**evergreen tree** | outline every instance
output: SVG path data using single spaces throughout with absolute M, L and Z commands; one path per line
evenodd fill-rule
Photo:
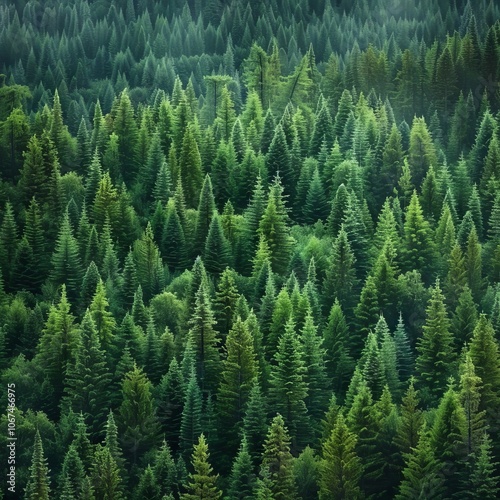
M 288 499 L 293 500 L 297 498 L 297 489 L 293 475 L 293 462 L 294 458 L 290 452 L 290 439 L 288 431 L 280 414 L 273 418 L 264 445 L 264 450 L 262 455 L 261 476 L 265 477 L 268 473 L 269 487 L 274 499 Z
M 195 208 L 195 204 L 199 197 L 203 181 L 201 159 L 198 146 L 192 124 L 190 125 L 185 130 L 182 142 L 182 147 L 179 158 L 179 179 L 175 179 L 175 182 L 181 182 L 185 197 L 188 201 L 188 208 Z
M 78 245 L 71 228 L 68 212 L 66 211 L 60 227 L 59 233 L 52 258 L 52 271 L 51 276 L 52 282 L 57 286 L 65 283 L 67 289 L 68 297 L 73 303 L 78 298 L 83 274 L 82 265 L 78 249 Z
M 295 325 L 291 317 L 286 324 L 284 332 L 279 340 L 277 352 L 274 357 L 275 365 L 271 365 L 270 398 L 276 411 L 284 413 L 283 420 L 290 429 L 294 449 L 301 440 L 307 440 L 308 415 L 305 400 L 308 394 L 308 388 L 305 380 L 306 368 L 304 364 L 302 347 L 295 333 Z
M 207 271 L 217 275 L 221 274 L 226 267 L 232 263 L 232 254 L 230 245 L 224 234 L 220 220 L 220 216 L 215 211 L 210 224 L 209 232 L 206 239 L 204 253 L 204 261 Z
M 37 428 L 35 436 L 34 447 L 30 469 L 30 477 L 25 492 L 25 498 L 32 500 L 48 500 L 51 489 L 50 486 L 49 470 L 47 464 L 47 460 L 44 455 L 43 446 L 39 431 Z
M 189 322 L 190 328 L 188 335 L 194 349 L 196 373 L 203 393 L 216 390 L 219 374 L 219 369 L 220 357 L 217 347 L 219 340 L 214 329 L 215 322 L 207 289 L 206 284 L 202 282 L 196 294 L 195 305 L 191 318 Z
M 96 498 L 107 498 L 115 500 L 120 500 L 124 498 L 122 481 L 120 477 L 118 467 L 107 446 L 99 445 L 94 455 L 93 466 L 91 474 L 92 485 L 94 489 Z
M 294 241 L 289 234 L 289 229 L 287 225 L 288 219 L 283 197 L 283 188 L 278 177 L 276 179 L 270 189 L 267 206 L 260 221 L 258 231 L 264 238 L 269 247 L 272 270 L 278 274 L 283 274 L 287 270 Z
M 418 356 L 416 360 L 416 369 L 420 376 L 420 385 L 425 393 L 425 399 L 434 401 L 442 395 L 447 385 L 449 376 L 453 373 L 456 355 L 453 348 L 454 340 L 450 331 L 450 324 L 444 302 L 444 297 L 437 281 L 427 306 L 425 323 L 423 327 L 423 334 L 417 343 Z
M 419 441 L 420 432 L 424 421 L 424 416 L 422 411 L 419 407 L 419 402 L 418 392 L 414 387 L 414 380 L 412 377 L 408 388 L 402 400 L 401 409 L 401 423 L 399 427 L 395 438 L 395 442 L 403 456 L 408 456 L 413 450 L 417 448 Z
M 256 484 L 256 477 L 254 471 L 254 466 L 252 462 L 252 458 L 248 450 L 248 446 L 244 437 L 243 439 L 240 448 L 233 463 L 229 484 L 228 493 L 229 498 L 233 498 L 237 500 L 246 500 L 254 498 L 253 494 Z
M 261 458 L 262 447 L 268 429 L 266 401 L 261 391 L 260 384 L 256 381 L 252 387 L 249 395 L 248 402 L 243 420 L 243 433 L 247 442 L 249 452 L 254 463 Z
M 202 433 L 198 438 L 198 443 L 194 445 L 194 450 L 192 456 L 192 466 L 195 472 L 190 474 L 190 483 L 186 485 L 187 492 L 180 497 L 184 500 L 194 500 L 199 499 L 216 500 L 222 497 L 222 492 L 217 488 L 216 483 L 218 476 L 213 474 L 213 470 L 209 462 L 210 455 L 208 451 L 208 446 Z
M 491 323 L 484 314 L 481 314 L 473 333 L 472 339 L 470 343 L 470 353 L 477 375 L 482 380 L 482 387 L 480 391 L 481 397 L 479 409 L 487 411 L 487 418 L 488 422 L 493 422 L 494 415 L 496 410 L 499 406 L 500 400 L 498 389 L 500 382 L 500 364 L 498 344 L 495 338 L 495 333 Z
M 86 417 L 92 417 L 92 428 L 93 434 L 99 433 L 104 422 L 109 401 L 109 386 L 111 379 L 106 363 L 105 354 L 102 350 L 95 324 L 91 314 L 87 309 L 79 331 L 81 342 L 77 349 L 74 364 L 68 368 L 66 384 L 67 402 L 75 412 L 81 412 Z
M 202 395 L 196 379 L 196 375 L 193 370 L 190 377 L 187 385 L 180 427 L 179 442 L 182 455 L 187 457 L 193 446 L 196 442 L 202 432 Z
M 403 260 L 405 270 L 410 270 L 415 269 L 420 270 L 428 280 L 433 267 L 434 247 L 431 230 L 427 221 L 424 219 L 422 211 L 416 192 L 414 192 L 409 203 L 405 218 L 404 229 L 404 237 Z
M 351 432 L 347 426 L 343 414 L 339 413 L 332 432 L 323 445 L 323 459 L 321 463 L 319 499 L 339 498 L 354 499 L 362 498 L 362 493 L 360 487 L 360 481 L 363 469 L 362 465 L 355 448 L 357 439 L 355 434 Z
M 133 370 L 127 373 L 124 378 L 122 387 L 123 399 L 120 408 L 120 420 L 122 432 L 122 445 L 125 452 L 129 459 L 135 464 L 140 456 L 147 450 L 157 437 L 158 431 L 158 424 L 154 413 L 153 404 L 151 393 L 151 384 L 142 370 L 135 366 Z
M 441 464 L 436 460 L 430 440 L 429 432 L 423 428 L 420 433 L 418 444 L 406 458 L 406 466 L 402 473 L 404 477 L 399 488 L 399 492 L 395 498 L 401 500 L 411 498 L 430 498 L 439 499 L 444 498 L 444 481 L 440 474 Z
M 498 475 L 495 470 L 496 463 L 493 461 L 491 440 L 485 432 L 479 449 L 474 456 L 474 462 L 472 472 L 469 481 L 469 486 L 467 492 L 468 498 L 491 500 L 498 497 L 499 492 L 498 481 Z

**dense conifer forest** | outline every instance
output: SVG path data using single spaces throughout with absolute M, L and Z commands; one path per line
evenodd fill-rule
M 247 2 L 236 0 L 13 0 L 0 2 L 0 377 L 1 383 L 0 498 L 83 500 L 120 499 L 185 500 L 496 499 L 500 493 L 500 7 L 495 0 L 258 0 Z

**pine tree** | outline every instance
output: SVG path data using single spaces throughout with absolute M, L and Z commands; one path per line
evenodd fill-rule
M 70 498 L 79 497 L 82 493 L 85 474 L 83 463 L 77 453 L 75 447 L 70 445 L 70 446 L 64 458 L 61 474 L 62 478 L 61 483 L 63 484 L 62 491 L 64 493 Z
M 35 436 L 34 447 L 30 469 L 30 477 L 25 492 L 25 498 L 32 500 L 48 500 L 51 489 L 50 486 L 49 470 L 47 464 L 47 460 L 44 455 L 43 446 L 39 431 L 37 428 Z
M 247 440 L 248 449 L 254 463 L 261 458 L 262 450 L 262 446 L 268 429 L 267 418 L 267 408 L 266 401 L 261 391 L 260 384 L 256 381 L 252 387 L 249 395 L 248 402 L 243 420 L 243 434 Z
M 230 245 L 224 234 L 220 220 L 220 216 L 215 211 L 210 224 L 209 232 L 206 239 L 204 251 L 204 262 L 208 272 L 218 275 L 222 273 L 225 268 L 231 264 L 232 260 L 232 254 Z
M 470 343 L 470 355 L 476 371 L 477 376 L 482 380 L 482 387 L 480 391 L 481 399 L 479 408 L 486 411 L 488 423 L 493 421 L 495 413 L 499 407 L 500 403 L 500 396 L 498 388 L 500 387 L 500 363 L 498 343 L 495 339 L 495 333 L 491 323 L 482 313 L 474 330 L 472 339 Z
M 133 464 L 137 463 L 138 458 L 147 450 L 157 437 L 159 429 L 156 417 L 154 413 L 153 404 L 151 393 L 151 383 L 147 378 L 143 371 L 136 366 L 134 366 L 133 370 L 127 373 L 124 378 L 122 386 L 123 399 L 119 410 L 120 414 L 120 420 L 122 431 L 122 447 Z
M 499 490 L 498 484 L 499 480 L 498 474 L 495 469 L 497 464 L 493 461 L 491 440 L 486 432 L 484 433 L 483 438 L 478 450 L 474 456 L 474 460 L 472 472 L 469 481 L 469 487 L 467 492 L 468 498 L 477 499 L 491 500 L 498 498 Z
M 89 308 L 91 316 L 95 324 L 96 331 L 103 349 L 105 352 L 109 352 L 112 345 L 116 327 L 116 322 L 112 314 L 109 310 L 109 303 L 106 294 L 106 289 L 102 279 L 98 283 L 95 293 Z
M 259 234 L 263 236 L 269 248 L 272 270 L 276 273 L 281 275 L 285 273 L 288 267 L 294 241 L 289 234 L 288 221 L 288 217 L 283 197 L 283 188 L 278 177 L 270 188 L 267 206 L 262 216 L 258 229 Z
M 342 498 L 357 499 L 362 498 L 362 493 L 360 487 L 360 481 L 363 470 L 362 464 L 356 452 L 356 435 L 350 431 L 346 424 L 344 416 L 340 412 L 330 435 L 323 444 L 323 459 L 321 463 L 320 476 L 320 486 L 319 499 Z
M 214 319 L 206 284 L 202 282 L 196 294 L 195 305 L 191 318 L 189 322 L 190 328 L 188 335 L 195 353 L 195 366 L 197 375 L 202 393 L 216 390 L 219 371 L 220 356 L 217 347 L 219 340 L 214 329 L 215 320 Z
M 436 460 L 430 440 L 429 432 L 424 428 L 421 430 L 418 444 L 406 458 L 406 466 L 402 473 L 404 477 L 399 488 L 399 492 L 395 498 L 401 500 L 411 498 L 427 498 L 440 499 L 445 498 L 444 493 L 444 481 L 440 474 L 441 464 Z
M 160 488 L 156 481 L 155 475 L 151 465 L 148 465 L 141 475 L 135 492 L 136 498 L 147 498 L 153 500 L 161 500 L 160 492 Z
M 75 318 L 70 312 L 70 305 L 67 298 L 65 286 L 63 285 L 61 292 L 61 297 L 59 303 L 51 306 L 38 346 L 38 352 L 36 359 L 44 371 L 55 390 L 53 397 L 58 402 L 62 394 L 63 384 L 66 379 L 69 367 L 74 361 L 78 349 L 79 337 L 79 332 L 74 324 Z
M 326 221 L 330 211 L 319 173 L 317 167 L 313 172 L 307 193 L 304 207 L 303 208 L 304 221 L 309 224 L 313 224 L 318 220 Z
M 291 317 L 286 324 L 284 332 L 279 340 L 277 352 L 274 357 L 275 363 L 271 368 L 270 393 L 270 398 L 275 409 L 283 414 L 283 419 L 289 428 L 293 441 L 294 448 L 303 440 L 307 440 L 308 415 L 305 400 L 308 394 L 308 388 L 305 380 L 306 370 L 304 364 L 302 347 L 295 333 L 295 325 Z
M 105 354 L 101 349 L 100 343 L 95 323 L 88 309 L 81 323 L 80 332 L 81 342 L 77 349 L 74 364 L 68 368 L 66 384 L 67 402 L 75 412 L 82 412 L 85 417 L 91 416 L 93 427 L 92 431 L 94 435 L 100 432 L 104 423 L 109 402 L 109 388 L 111 377 L 106 363 Z
M 107 446 L 99 445 L 95 452 L 91 474 L 92 485 L 95 492 L 96 498 L 107 498 L 115 500 L 120 500 L 124 498 L 122 481 L 120 477 L 118 467 Z
M 415 269 L 420 270 L 428 280 L 433 265 L 434 245 L 432 238 L 432 234 L 428 222 L 424 219 L 422 210 L 415 191 L 412 196 L 406 212 L 404 227 L 404 234 L 403 261 L 405 270 L 409 271 Z
M 196 374 L 192 372 L 187 385 L 180 427 L 179 442 L 181 451 L 183 456 L 188 457 L 191 449 L 202 432 L 202 395 L 196 379 Z
M 290 438 L 281 415 L 277 414 L 273 419 L 268 432 L 266 440 L 264 444 L 264 450 L 262 455 L 261 476 L 265 477 L 268 473 L 269 487 L 274 499 L 288 499 L 293 500 L 297 498 L 297 489 L 293 475 L 293 457 L 290 451 Z
M 75 302 L 78 297 L 83 274 L 82 265 L 79 254 L 77 242 L 73 235 L 67 210 L 60 227 L 59 233 L 52 258 L 52 270 L 51 279 L 55 285 L 66 284 L 69 299 Z
M 349 331 L 343 311 L 337 299 L 331 309 L 327 325 L 323 332 L 323 344 L 326 351 L 325 359 L 326 363 L 326 369 L 328 376 L 334 383 L 334 391 L 338 394 L 342 394 L 346 388 L 352 374 L 352 370 L 354 365 L 354 361 L 350 355 L 349 350 Z
M 256 477 L 254 471 L 254 466 L 252 462 L 252 458 L 248 450 L 248 446 L 244 437 L 239 450 L 234 460 L 229 481 L 228 496 L 237 500 L 249 500 L 254 498 L 253 493 L 256 486 Z
M 199 197 L 203 181 L 201 159 L 192 124 L 190 125 L 185 130 L 182 142 L 182 147 L 179 158 L 179 179 L 174 179 L 176 183 L 179 180 L 182 185 L 184 194 L 188 202 L 188 208 L 195 208 L 195 204 Z
M 333 251 L 330 264 L 326 270 L 326 277 L 323 285 L 325 289 L 325 297 L 329 298 L 326 306 L 330 307 L 333 302 L 329 303 L 333 299 L 337 299 L 344 309 L 348 309 L 353 304 L 352 300 L 353 290 L 357 283 L 355 265 L 356 261 L 349 242 L 347 234 L 342 225 L 333 245 Z
M 122 451 L 118 439 L 118 430 L 117 426 L 115 422 L 114 415 L 111 409 L 108 414 L 107 420 L 105 426 L 105 438 L 104 442 L 105 446 L 109 449 L 111 455 L 115 461 L 122 477 L 124 477 L 125 471 L 125 461 L 123 457 Z
M 129 186 L 137 174 L 137 158 L 136 149 L 139 137 L 137 124 L 134 116 L 134 112 L 129 95 L 127 90 L 124 90 L 120 96 L 117 103 L 116 114 L 113 124 L 113 128 L 118 137 L 118 148 L 122 177 Z
M 465 437 L 467 452 L 468 455 L 477 451 L 483 434 L 485 430 L 485 411 L 479 411 L 479 407 L 481 396 L 481 392 L 482 380 L 476 375 L 474 366 L 469 352 L 466 352 L 465 358 L 460 367 L 460 389 L 459 396 L 461 404 L 464 409 L 466 423 L 465 424 Z
M 466 423 L 465 409 L 461 406 L 457 392 L 450 386 L 440 401 L 436 414 L 433 426 L 431 430 L 431 443 L 436 459 L 442 464 L 444 477 L 447 479 L 446 489 L 449 497 L 456 492 L 456 484 L 458 481 L 452 479 L 463 473 L 460 461 L 464 459 L 466 455 L 465 437 Z
M 449 377 L 454 371 L 454 364 L 456 356 L 453 348 L 454 340 L 450 331 L 450 324 L 444 302 L 444 298 L 438 280 L 432 290 L 432 294 L 427 306 L 425 323 L 423 327 L 423 334 L 417 343 L 418 356 L 416 362 L 416 369 L 420 376 L 420 386 L 426 390 L 425 399 L 435 401 L 445 392 Z
M 308 389 L 308 393 L 305 402 L 307 408 L 314 422 L 318 422 L 326 410 L 328 405 L 329 382 L 326 370 L 325 361 L 325 351 L 322 346 L 323 341 L 318 334 L 317 329 L 310 311 L 310 309 L 305 319 L 304 325 L 301 331 L 301 336 L 303 355 L 302 357 L 306 368 L 304 379 Z
M 219 406 L 220 430 L 225 443 L 225 449 L 237 449 L 239 430 L 242 424 L 242 420 L 252 387 L 255 382 L 257 374 L 257 368 L 253 345 L 253 340 L 245 323 L 238 317 L 228 335 L 226 342 L 227 357 L 224 361 L 224 369 L 222 373 L 217 400 Z
M 357 321 L 357 329 L 355 337 L 351 339 L 350 346 L 351 354 L 354 359 L 358 359 L 365 341 L 367 335 L 375 326 L 380 316 L 379 302 L 374 278 L 370 275 L 366 281 L 360 296 L 359 302 L 354 311 Z
M 418 392 L 414 387 L 414 379 L 411 377 L 409 386 L 402 400 L 401 409 L 401 423 L 398 429 L 395 439 L 395 443 L 403 456 L 407 456 L 418 446 L 420 432 L 424 421 L 422 411 L 419 407 L 419 402 Z
M 203 499 L 210 500 L 216 500 L 222 497 L 222 492 L 217 488 L 216 483 L 219 475 L 213 475 L 213 469 L 209 462 L 210 455 L 208 450 L 208 446 L 206 442 L 203 433 L 198 438 L 198 443 L 194 445 L 194 450 L 192 456 L 192 466 L 195 472 L 190 474 L 190 483 L 186 485 L 187 492 L 180 497 L 184 500 L 199 500 Z
M 211 179 L 210 175 L 207 174 L 204 179 L 200 195 L 197 213 L 194 240 L 194 245 L 196 251 L 204 246 L 215 210 L 215 203 Z
M 458 300 L 458 304 L 454 314 L 453 314 L 450 328 L 454 336 L 457 348 L 461 348 L 465 343 L 469 343 L 472 337 L 473 332 L 478 320 L 477 309 L 475 304 L 469 287 L 466 285 Z

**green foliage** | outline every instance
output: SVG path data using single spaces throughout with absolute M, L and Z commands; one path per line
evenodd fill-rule
M 184 500 L 190 500 L 201 499 L 214 500 L 218 499 L 222 496 L 222 492 L 217 488 L 216 483 L 218 475 L 213 475 L 213 470 L 209 462 L 209 457 L 208 446 L 202 433 L 197 444 L 195 444 L 192 456 L 192 466 L 195 472 L 190 475 L 190 482 L 186 486 L 187 492 L 180 497 Z

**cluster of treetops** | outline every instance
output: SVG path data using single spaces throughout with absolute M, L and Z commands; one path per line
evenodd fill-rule
M 328 3 L 313 13 L 305 2 L 271 1 L 258 16 L 249 3 L 196 2 L 190 6 L 131 0 L 120 7 L 117 2 L 18 2 L 0 8 L 0 49 L 5 71 L 0 80 L 0 380 L 16 386 L 17 491 L 28 499 L 219 499 L 498 498 L 500 483 L 500 98 L 497 82 L 500 65 L 500 12 L 493 1 L 463 6 L 428 0 L 420 4 L 444 14 L 427 20 L 419 5 L 369 22 L 367 1 L 344 13 Z M 7 432 L 0 434 L 0 447 L 6 454 Z M 251 38 L 271 41 L 265 49 Z M 7 406 L 6 390 L 0 396 L 3 408 Z

